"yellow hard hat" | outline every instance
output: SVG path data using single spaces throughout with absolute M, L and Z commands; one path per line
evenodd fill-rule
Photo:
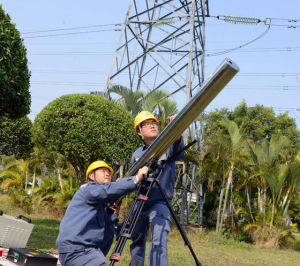
M 153 119 L 154 120 L 158 123 L 159 121 L 151 112 L 147 111 L 143 111 L 141 112 L 135 117 L 134 124 L 134 128 L 136 133 L 138 133 L 138 129 L 137 131 L 139 125 L 144 121 L 149 119 Z
M 103 167 L 108 169 L 110 171 L 110 175 L 112 176 L 114 172 L 112 168 L 107 164 L 103 161 L 99 161 L 101 160 L 97 161 L 96 161 L 90 164 L 86 172 L 86 181 L 88 178 L 89 173 L 96 169 Z

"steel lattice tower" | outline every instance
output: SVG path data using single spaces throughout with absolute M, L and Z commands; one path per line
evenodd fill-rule
M 105 91 L 107 94 L 109 88 L 114 85 L 121 85 L 131 89 L 133 91 L 138 90 L 142 90 L 146 92 L 161 89 L 165 89 L 173 94 L 181 90 L 185 91 L 186 95 L 186 101 L 189 101 L 193 90 L 199 88 L 203 82 L 204 78 L 205 24 L 205 18 L 209 15 L 208 0 L 130 0 L 129 6 L 115 53 L 106 84 Z M 181 223 L 186 219 L 183 217 L 184 213 L 190 213 L 186 209 L 186 188 L 193 185 L 193 177 L 185 176 L 182 181 L 183 185 L 183 202 L 185 201 L 181 208 Z M 184 140 L 187 141 L 187 135 Z
M 208 16 L 208 0 L 192 0 L 188 1 L 182 0 L 137 0 L 131 0 L 129 6 L 124 24 L 122 28 L 121 34 L 106 84 L 106 89 L 113 85 L 118 84 L 129 88 L 132 90 L 155 90 L 161 88 L 173 91 L 186 90 L 189 99 L 193 90 L 199 87 L 203 81 L 204 76 L 203 69 L 203 59 L 205 38 L 204 33 L 205 17 Z

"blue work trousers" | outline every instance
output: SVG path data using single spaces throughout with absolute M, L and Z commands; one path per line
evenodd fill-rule
M 130 245 L 131 259 L 130 266 L 144 266 L 145 254 L 147 235 L 149 228 L 151 228 L 151 240 L 149 253 L 148 258 L 148 266 L 168 266 L 167 236 L 170 231 L 170 215 L 168 207 L 163 203 L 160 202 L 153 205 L 148 209 L 142 211 L 132 235 L 132 244 Z
M 59 255 L 59 259 L 62 265 L 63 266 L 81 266 L 85 265 L 92 266 L 107 266 L 109 265 L 104 255 L 101 250 L 102 249 L 92 248 L 87 248 L 83 251 L 70 253 L 60 253 Z

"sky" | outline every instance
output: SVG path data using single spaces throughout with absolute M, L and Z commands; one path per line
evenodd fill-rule
M 225 58 L 230 58 L 240 67 L 240 71 L 213 101 L 206 107 L 206 112 L 219 108 L 225 107 L 232 110 L 244 100 L 249 107 L 258 104 L 273 108 L 276 114 L 287 112 L 291 117 L 295 118 L 298 130 L 300 127 L 300 0 L 294 0 L 254 0 L 250 1 L 236 0 L 209 0 L 209 9 L 211 17 L 206 18 L 205 34 L 206 38 L 205 78 L 209 77 Z M 62 95 L 74 93 L 86 93 L 103 90 L 106 82 L 120 35 L 121 25 L 124 21 L 130 0 L 99 1 L 93 0 L 53 0 L 49 1 L 27 0 L 0 0 L 3 8 L 10 16 L 12 21 L 20 32 L 27 50 L 28 66 L 31 72 L 30 89 L 32 102 L 29 117 L 33 122 L 37 114 L 49 103 Z M 215 17 L 219 15 L 228 15 L 246 17 L 254 17 L 263 20 L 267 17 L 271 25 L 267 32 L 268 26 L 263 23 L 253 25 L 228 23 Z M 180 92 L 174 96 L 180 110 L 185 105 L 183 92 Z M 243 46 L 231 52 L 218 55 L 216 53 Z M 264 36 L 246 46 L 243 45 L 261 36 L 265 32 Z M 290 23 L 288 19 L 297 20 Z M 293 25 L 297 27 L 287 27 Z

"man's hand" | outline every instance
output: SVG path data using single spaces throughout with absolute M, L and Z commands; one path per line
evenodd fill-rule
M 147 176 L 149 169 L 147 166 L 145 166 L 139 169 L 137 174 L 136 176 L 138 177 L 139 181 L 141 181 Z
M 176 113 L 175 115 L 169 116 L 167 118 L 168 123 L 169 123 L 176 117 Z M 181 139 L 181 137 L 174 142 L 179 143 L 180 143 Z
M 120 208 L 122 201 L 118 202 L 119 203 L 114 202 L 111 206 L 110 204 L 109 209 L 113 211 L 115 215 L 116 213 L 117 217 L 119 214 Z
M 175 118 L 176 114 L 175 115 L 169 116 L 167 118 L 167 122 L 169 123 Z

